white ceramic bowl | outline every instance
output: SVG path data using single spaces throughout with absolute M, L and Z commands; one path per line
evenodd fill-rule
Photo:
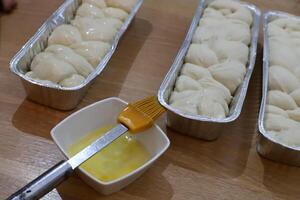
M 120 112 L 127 104 L 126 102 L 118 98 L 113 97 L 97 102 L 82 109 L 74 113 L 62 121 L 55 127 L 51 131 L 51 135 L 54 141 L 66 157 L 68 157 L 67 151 L 70 146 L 92 131 L 104 126 L 117 124 L 116 119 Z M 140 167 L 127 175 L 113 181 L 107 182 L 103 182 L 95 178 L 79 167 L 79 176 L 89 185 L 99 192 L 106 195 L 116 192 L 129 184 L 139 177 L 147 169 L 163 154 L 170 145 L 170 141 L 164 132 L 155 124 L 153 127 L 143 132 L 136 135 L 137 140 L 147 149 L 151 156 L 150 160 Z

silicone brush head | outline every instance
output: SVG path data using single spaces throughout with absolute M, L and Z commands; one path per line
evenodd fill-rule
M 162 114 L 166 111 L 165 110 L 159 103 L 157 99 L 157 97 L 153 96 L 141 100 L 134 103 L 130 103 L 120 114 L 118 118 L 118 122 L 128 127 L 129 130 L 133 133 L 139 132 L 144 130 L 152 126 L 154 121 Z

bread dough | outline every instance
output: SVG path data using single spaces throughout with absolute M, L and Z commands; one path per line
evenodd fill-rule
M 86 3 L 91 4 L 98 7 L 99 8 L 103 8 L 107 7 L 106 2 L 103 0 L 82 0 L 82 3 Z
M 292 120 L 281 115 L 274 114 L 270 113 L 266 113 L 265 118 L 265 126 L 266 130 L 271 131 L 278 131 L 287 130 L 293 127 L 298 127 L 299 125 L 296 121 Z
M 223 107 L 220 103 L 213 99 L 204 96 L 201 100 L 197 107 L 198 108 L 198 112 L 201 116 L 202 115 L 212 118 L 222 118 L 226 117 L 226 115 L 225 111 Z
M 203 95 L 201 91 L 185 91 L 181 92 L 173 92 L 170 98 L 170 106 L 171 106 L 176 109 L 178 109 L 182 111 L 187 114 L 198 114 L 197 106 L 201 100 Z
M 207 77 L 202 79 L 201 79 L 197 82 L 200 84 L 201 88 L 208 90 L 217 90 L 220 95 L 225 99 L 227 103 L 230 103 L 232 98 L 231 94 L 228 88 L 227 88 L 223 85 L 217 81 L 212 78 Z
M 190 77 L 196 80 L 198 80 L 207 77 L 211 77 L 210 71 L 206 68 L 196 65 L 189 63 L 185 63 L 182 68 L 181 73 L 183 75 L 189 76 Z
M 299 88 L 299 82 L 295 75 L 285 68 L 280 66 L 271 66 L 269 69 L 269 88 L 272 90 L 280 90 L 287 93 L 290 93 L 298 88 Z
M 78 8 L 77 12 L 77 16 L 83 17 L 96 18 L 104 18 L 105 16 L 102 10 L 103 9 L 98 8 L 98 7 L 91 4 L 85 3 L 84 3 Z
M 209 7 L 214 9 L 218 11 L 225 17 L 231 19 L 237 19 L 247 23 L 249 25 L 251 25 L 253 20 L 252 14 L 251 14 L 250 10 L 243 6 L 238 2 L 230 0 L 216 0 L 209 4 Z
M 53 55 L 51 54 L 47 54 L 47 59 L 39 59 L 42 58 L 38 56 L 39 54 L 33 59 L 35 60 L 37 56 L 38 61 L 34 61 L 35 65 L 34 67 L 31 67 L 32 71 L 32 77 L 36 77 L 39 79 L 44 80 L 48 80 L 57 83 L 66 78 L 72 76 L 70 75 L 75 74 L 77 73 L 73 66 L 66 62 L 62 60 L 58 59 Z
M 77 72 L 79 74 L 85 77 L 86 77 L 93 71 L 93 67 L 88 63 L 86 59 L 81 56 L 77 54 L 71 49 L 65 46 L 61 45 L 51 45 L 45 49 L 45 52 L 53 53 L 55 56 L 55 57 L 60 59 L 72 65 Z
M 84 40 L 96 40 L 111 43 L 115 36 L 118 30 L 122 25 L 122 23 L 120 20 L 112 18 L 108 18 L 94 19 L 83 17 L 76 17 L 71 23 L 79 29 Z
M 294 100 L 297 104 L 299 107 L 300 105 L 300 88 L 297 89 L 291 93 L 290 94 L 290 95 Z
M 283 109 L 284 110 L 292 110 L 297 108 L 297 105 L 291 96 L 283 92 L 276 90 L 270 90 L 268 93 L 267 99 L 267 103 L 271 105 L 273 105 Z
M 181 75 L 181 77 L 180 75 L 176 81 L 175 86 L 175 91 L 182 92 L 180 91 L 189 90 L 201 90 L 201 85 L 195 80 L 187 76 L 183 75 Z
M 273 114 L 281 115 L 285 117 L 289 117 L 286 111 L 276 106 L 270 105 L 266 105 L 266 109 L 265 112 Z
M 85 79 L 83 76 L 77 74 L 73 74 L 73 75 L 61 81 L 59 84 L 64 87 L 74 87 L 79 85 L 83 83 Z
M 68 46 L 74 43 L 80 42 L 82 40 L 81 35 L 78 29 L 72 25 L 64 24 L 55 28 L 49 37 L 48 41 L 48 45 L 59 44 Z
M 211 66 L 209 69 L 214 79 L 226 86 L 230 91 L 233 95 L 237 88 L 242 82 L 244 78 L 246 71 L 246 67 L 241 63 L 237 61 L 232 60 L 228 60 L 223 63 Z
M 136 5 L 137 1 L 138 0 L 106 0 L 107 5 L 110 7 L 114 7 L 122 9 L 129 13 L 130 13 L 134 6 Z
M 294 110 L 288 110 L 287 113 L 290 119 L 292 119 L 296 121 L 300 122 L 300 108 L 298 108 Z M 299 125 L 300 127 L 300 124 Z
M 128 15 L 128 13 L 127 12 L 123 10 L 118 8 L 108 7 L 104 9 L 103 8 L 104 15 L 107 17 L 115 18 L 121 20 L 121 21 L 125 21 L 127 19 Z
M 200 24 L 196 30 L 196 31 L 193 37 L 193 42 L 196 43 L 202 43 L 209 40 L 216 39 L 223 39 L 231 41 L 238 41 L 242 42 L 246 45 L 249 45 L 251 37 L 250 33 L 250 29 L 248 25 L 248 24 L 238 20 L 228 19 L 230 20 L 211 18 L 205 18 L 201 20 L 200 19 Z M 222 27 L 222 31 L 220 31 L 220 27 Z
M 99 41 L 82 41 L 82 42 L 71 45 L 71 48 L 78 54 L 85 58 L 94 68 L 98 66 L 98 65 L 102 59 L 107 53 L 109 50 L 111 46 L 107 43 Z
M 218 59 L 215 53 L 211 50 L 207 44 L 194 44 L 192 43 L 189 48 L 187 54 L 185 58 L 185 62 L 190 63 L 201 66 L 205 67 L 209 67 L 210 66 L 218 63 Z

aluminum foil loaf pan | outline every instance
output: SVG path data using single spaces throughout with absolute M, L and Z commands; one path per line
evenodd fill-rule
M 259 132 L 260 130 L 257 146 L 257 150 L 259 154 L 266 158 L 276 161 L 296 166 L 300 166 L 300 148 L 292 147 L 282 143 L 271 137 L 267 132 L 264 125 L 265 113 L 267 97 L 268 89 L 269 65 L 269 47 L 268 26 L 269 22 L 279 18 L 287 18 L 296 19 L 300 20 L 300 17 L 297 17 L 290 14 L 277 11 L 270 11 L 266 13 L 265 12 L 263 25 L 264 31 L 264 41 L 263 64 L 263 79 L 262 98 L 259 116 Z
M 82 84 L 75 87 L 69 87 L 71 88 L 64 87 L 44 81 L 37 81 L 24 75 L 29 69 L 33 57 L 46 48 L 48 39 L 53 30 L 58 26 L 65 23 L 67 24 L 74 18 L 77 8 L 81 5 L 82 1 L 80 0 L 66 0 L 45 22 L 38 30 L 35 34 L 21 49 L 10 62 L 10 70 L 14 73 L 19 76 L 26 91 L 28 98 L 33 101 L 56 109 L 65 110 L 69 110 L 75 108 L 83 97 L 91 84 L 95 79 L 103 70 L 113 54 L 117 47 L 118 42 L 127 29 L 139 9 L 142 4 L 143 0 L 138 0 L 136 4 L 116 35 L 113 41 L 110 49 L 95 69 L 85 80 Z
M 256 6 L 246 3 L 241 3 L 252 12 L 253 18 L 253 23 L 251 29 L 252 39 L 251 37 L 250 51 L 246 74 L 242 83 L 236 91 L 230 106 L 229 115 L 225 118 L 220 119 L 214 118 L 209 118 L 205 116 L 197 115 L 189 115 L 177 109 L 172 108 L 168 103 L 168 100 L 173 89 L 177 78 L 181 70 L 185 56 L 187 52 L 193 36 L 202 15 L 203 10 L 205 9 L 210 1 L 200 0 L 195 14 L 185 39 L 170 69 L 160 87 L 158 94 L 158 98 L 160 102 L 167 110 L 167 126 L 174 130 L 184 134 L 207 140 L 213 140 L 218 137 L 224 128 L 224 126 L 238 118 L 241 112 L 244 100 L 247 92 L 249 81 L 251 77 L 255 63 L 256 57 L 256 52 L 258 39 L 259 25 L 261 12 Z

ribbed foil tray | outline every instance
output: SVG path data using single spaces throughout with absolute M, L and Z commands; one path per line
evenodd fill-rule
M 278 141 L 268 134 L 264 126 L 265 112 L 266 104 L 268 89 L 269 67 L 269 45 L 268 28 L 268 24 L 275 19 L 280 18 L 294 18 L 300 20 L 300 17 L 294 16 L 290 14 L 278 11 L 270 11 L 264 14 L 263 30 L 264 28 L 264 41 L 263 64 L 263 79 L 262 98 L 259 116 L 259 132 L 260 130 L 257 146 L 257 150 L 259 154 L 266 158 L 276 161 L 296 166 L 300 166 L 300 148 L 292 147 Z
M 101 73 L 112 56 L 117 47 L 118 43 L 120 39 L 127 29 L 138 11 L 144 0 L 138 0 L 128 17 L 118 32 L 113 41 L 111 48 L 96 68 L 85 80 L 82 84 L 75 87 L 71 87 L 69 88 L 65 87 L 45 81 L 38 81 L 23 75 L 29 70 L 30 64 L 34 56 L 45 49 L 47 46 L 47 41 L 54 28 L 62 24 L 70 22 L 74 17 L 77 9 L 83 1 L 79 0 L 66 0 L 45 22 L 13 58 L 10 63 L 10 70 L 15 74 L 19 76 L 26 91 L 28 98 L 33 101 L 56 109 L 65 110 L 69 110 L 75 108 L 84 96 L 87 90 L 96 77 Z
M 203 0 L 199 0 L 199 4 L 185 39 L 170 69 L 160 87 L 158 94 L 158 98 L 160 102 L 167 110 L 167 125 L 171 128 L 181 133 L 193 136 L 201 139 L 210 140 L 216 139 L 221 133 L 224 128 L 224 126 L 238 118 L 241 112 L 243 104 L 247 91 L 249 82 L 255 65 L 257 44 L 258 40 L 259 27 L 261 12 L 257 7 L 251 4 L 245 3 L 241 3 L 245 6 L 252 12 L 253 18 L 253 23 L 251 29 L 252 38 L 251 39 L 249 59 L 247 66 L 247 71 L 244 80 L 237 90 L 231 103 L 229 115 L 225 118 L 220 119 L 214 118 L 209 118 L 205 116 L 197 115 L 192 115 L 186 114 L 179 110 L 171 107 L 168 103 L 169 97 L 174 87 L 176 79 L 180 73 L 184 58 L 187 52 L 193 36 L 202 15 L 203 11 L 211 1 Z

